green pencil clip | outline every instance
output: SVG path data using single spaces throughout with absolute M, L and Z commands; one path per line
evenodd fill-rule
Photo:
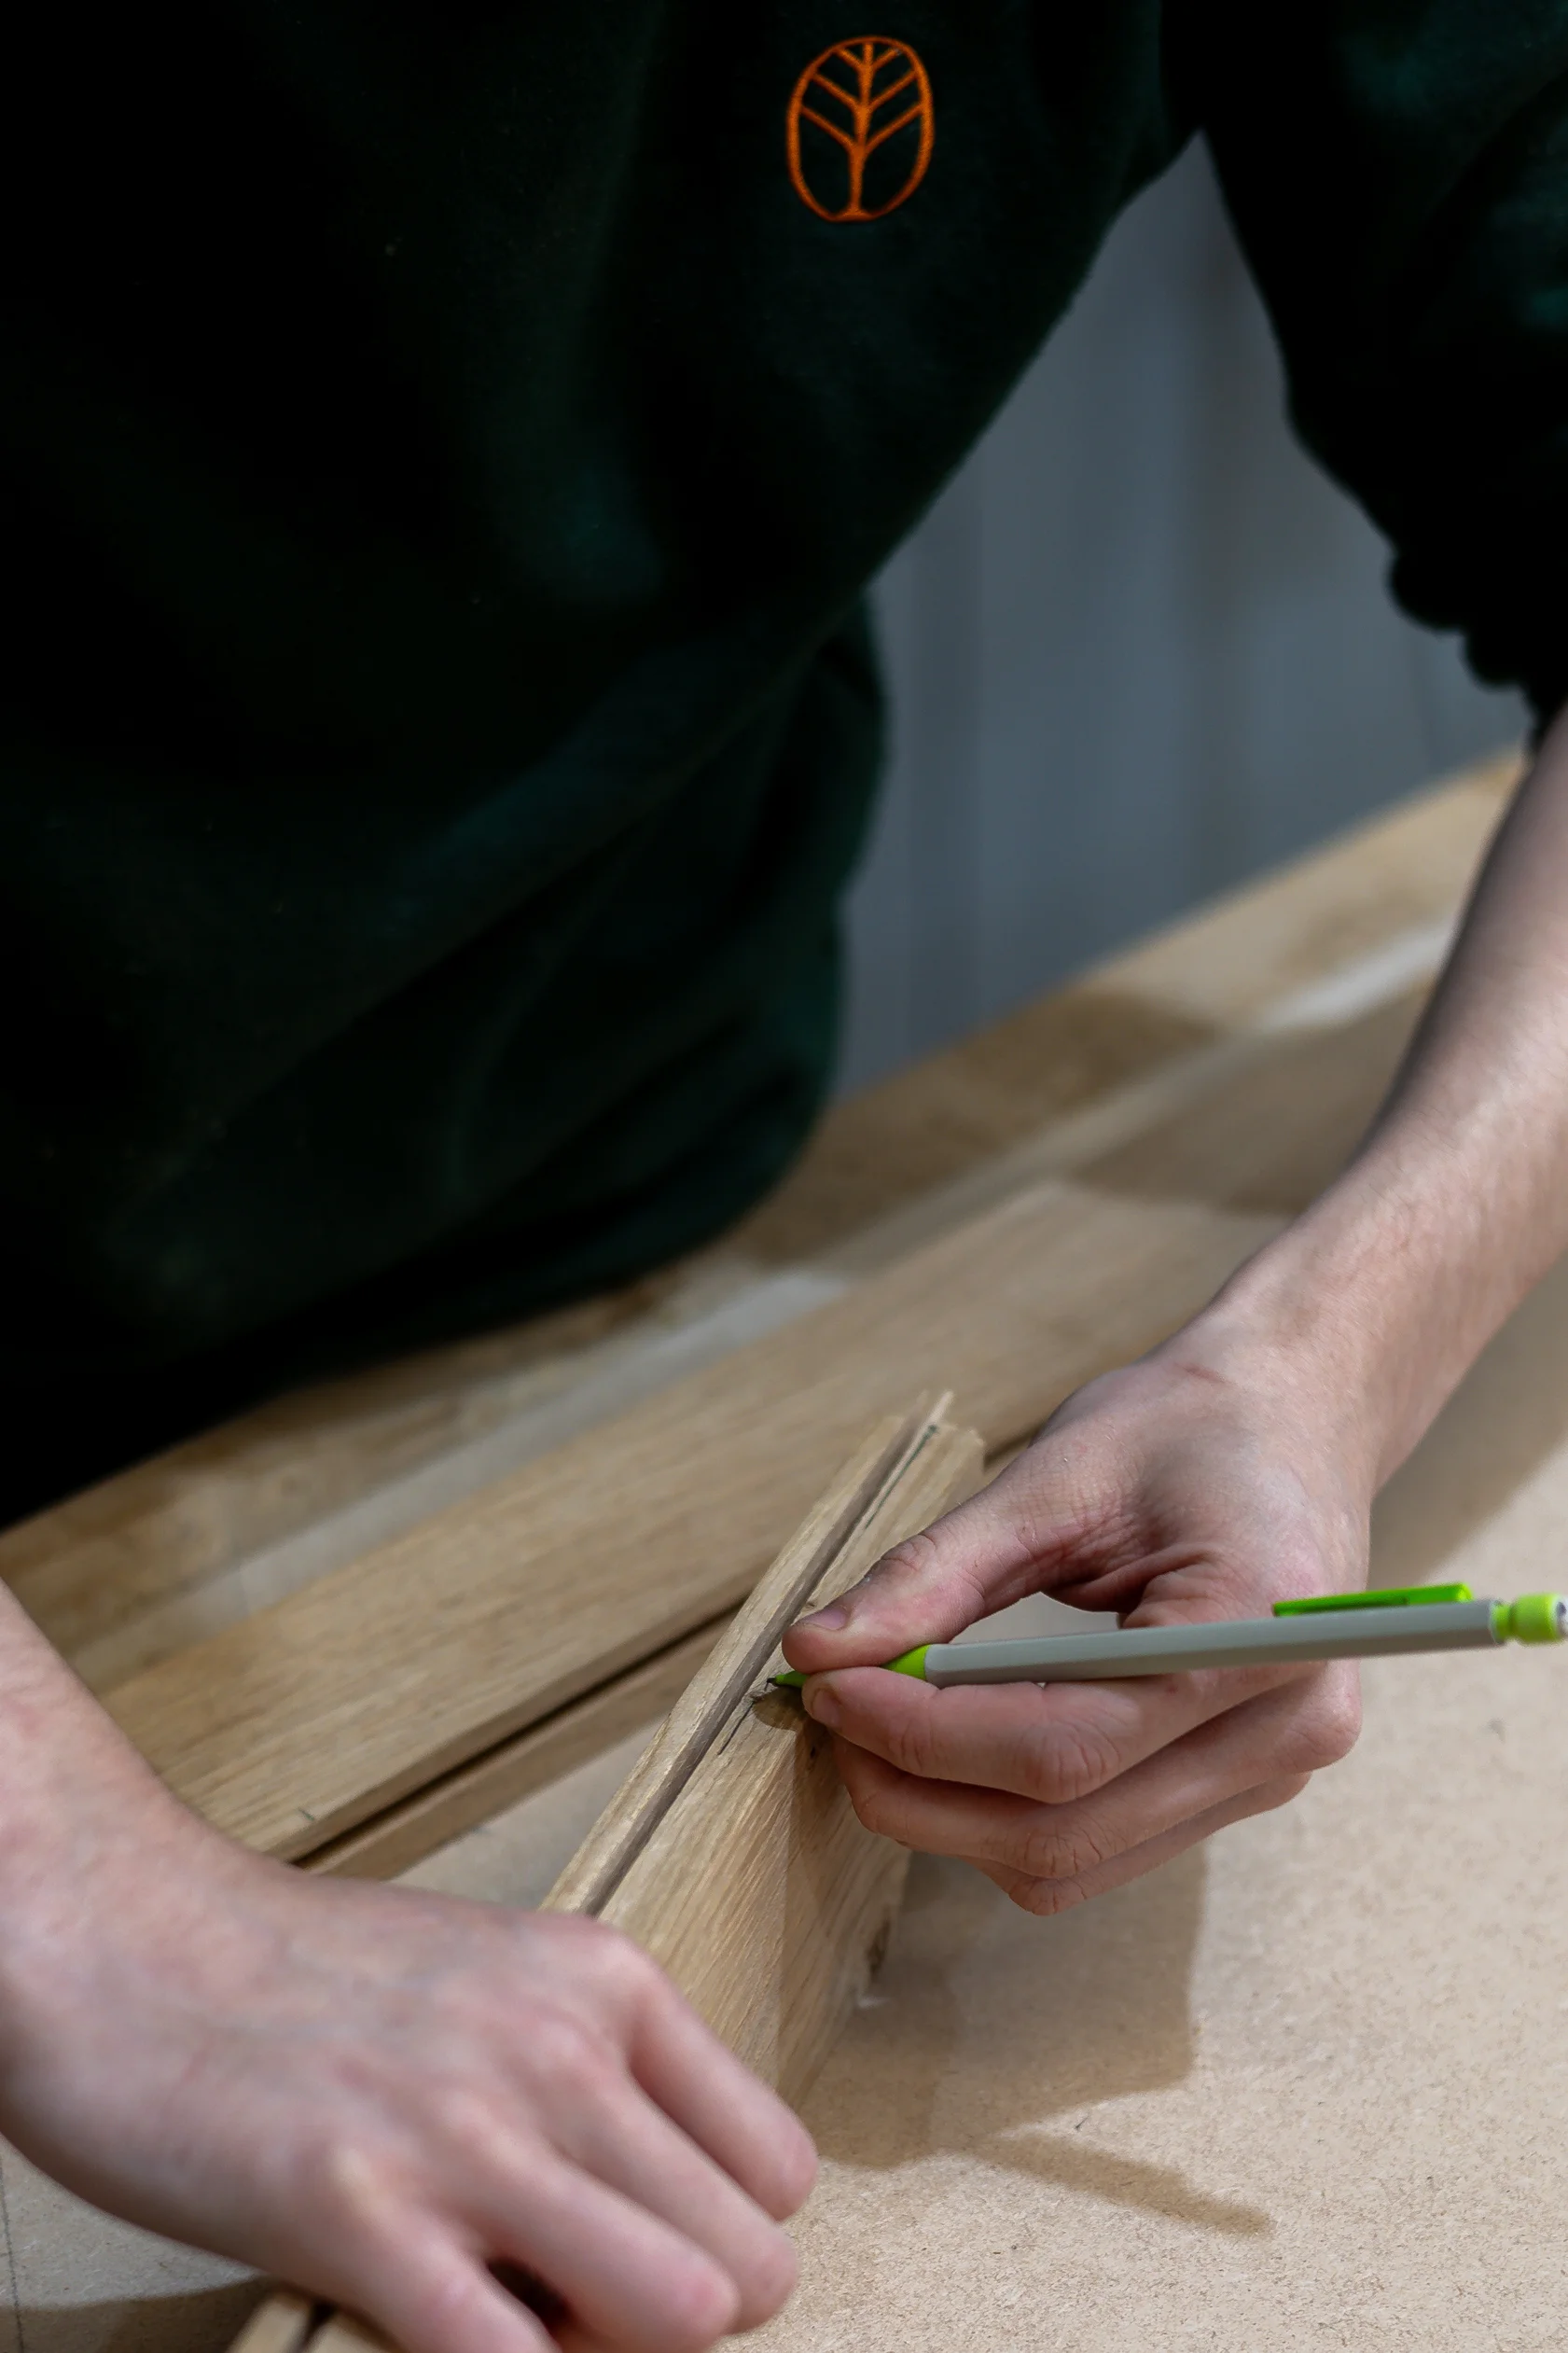
M 1466 1602 L 1473 1598 L 1470 1589 L 1463 1583 L 1446 1585 L 1342 1594 L 1280 1601 L 1273 1605 L 1273 1616 L 1288 1617 L 1359 1608 Z M 886 1671 L 899 1672 L 923 1680 L 923 1664 L 929 1645 L 921 1645 L 885 1664 Z M 801 1670 L 784 1670 L 770 1679 L 776 1685 L 800 1689 L 807 1678 Z M 1534 1635 L 1514 1634 L 1513 1639 L 1557 1640 L 1555 1631 Z M 1548 1602 L 1551 1596 L 1531 1596 L 1531 1602 Z M 1508 1628 L 1499 1629 L 1499 1638 L 1506 1638 Z
M 1355 1608 L 1432 1605 L 1469 1602 L 1473 1597 L 1470 1587 L 1461 1583 L 1408 1588 L 1363 1591 L 1284 1600 L 1274 1603 L 1272 1614 L 1278 1617 L 1296 1616 Z

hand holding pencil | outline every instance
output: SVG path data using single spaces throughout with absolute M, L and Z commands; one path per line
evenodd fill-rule
M 951 1688 L 880 1669 L 915 1645 L 945 1644 L 977 1620 L 1036 1592 L 1122 1618 L 1128 1632 L 1270 1619 L 1276 1601 L 1351 1591 L 1366 1585 L 1370 1486 L 1318 1413 L 1256 1381 L 1209 1378 L 1159 1356 L 1092 1384 L 1069 1401 L 1038 1440 L 979 1495 L 886 1559 L 834 1608 L 793 1629 L 784 1646 L 790 1665 L 812 1676 L 804 1705 L 834 1733 L 840 1768 L 862 1820 L 906 1845 L 971 1859 L 1027 1909 L 1050 1913 L 1138 1875 L 1230 1821 L 1285 1802 L 1352 1746 L 1360 1721 L 1354 1664 L 1273 1657 L 1239 1666 L 1095 1680 Z
M 1454 1585 L 1305 1597 L 1274 1603 L 1271 1617 L 1088 1634 L 919 1645 L 885 1664 L 887 1670 L 909 1676 L 940 1689 L 990 1684 L 1107 1681 L 1216 1667 L 1252 1667 L 1502 1647 L 1506 1643 L 1557 1644 L 1568 1637 L 1568 1597 L 1543 1593 L 1512 1603 L 1476 1599 L 1466 1585 Z M 808 1678 L 793 1668 L 773 1677 L 775 1684 L 802 1689 Z

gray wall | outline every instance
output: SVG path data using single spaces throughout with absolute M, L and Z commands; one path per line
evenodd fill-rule
M 1123 217 L 1072 313 L 970 460 L 881 578 L 876 598 L 894 703 L 895 754 L 876 835 L 850 906 L 850 1009 L 840 1084 L 853 1086 L 992 1017 L 1092 957 L 1522 730 L 1522 706 L 1471 681 L 1454 644 L 1422 632 L 1399 616 L 1384 591 L 1385 543 L 1288 436 L 1277 355 L 1199 148 Z

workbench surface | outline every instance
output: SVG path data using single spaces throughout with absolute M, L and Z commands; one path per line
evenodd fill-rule
M 1355 1752 L 1287 1810 L 1240 1825 L 1138 1884 L 1052 1922 L 1029 1919 L 966 1868 L 918 1858 L 889 1963 L 807 2104 L 826 2163 L 799 2230 L 802 2289 L 757 2344 L 778 2353 L 1012 2346 L 1125 2353 L 1177 2348 L 1527 2348 L 1568 2342 L 1568 1685 L 1555 1653 L 1381 1662 L 1366 1673 L 1367 1729 Z M 1285 1039 L 1307 1083 L 1324 1047 L 1386 1066 L 1432 968 L 1506 777 L 1500 767 L 1424 801 L 835 1113 L 799 1176 L 721 1249 L 631 1298 L 273 1409 L 0 1541 L 0 1564 L 47 1623 L 51 1607 L 100 1682 L 304 1580 L 379 1535 L 803 1307 L 1045 1169 L 1115 1170 L 1104 1181 L 1180 1194 L 1190 1162 L 1158 1144 L 1169 1107 Z M 1568 1537 L 1568 1276 L 1560 1270 L 1517 1315 L 1379 1505 L 1378 1582 L 1454 1579 L 1504 1596 L 1562 1580 Z M 0 2155 L 8 2324 L 21 2353 L 218 2353 L 256 2291 L 239 2273 L 90 2214 L 7 2151 Z M 415 1867 L 417 1883 L 525 1903 L 540 1897 L 641 1742 L 636 1733 Z

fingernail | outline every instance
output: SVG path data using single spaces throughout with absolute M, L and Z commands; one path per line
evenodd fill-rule
M 800 1626 L 833 1632 L 841 1630 L 848 1622 L 848 1612 L 842 1602 L 835 1602 L 798 1622 Z
M 808 1713 L 817 1721 L 830 1729 L 836 1729 L 840 1720 L 841 1710 L 837 1695 L 827 1687 L 820 1686 L 806 1697 L 805 1706 Z

